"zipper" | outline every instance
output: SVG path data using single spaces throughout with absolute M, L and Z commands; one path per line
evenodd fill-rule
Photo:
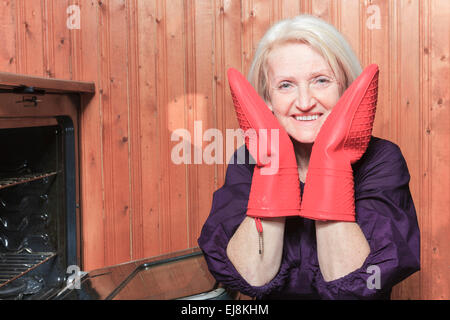
M 263 252 L 264 245 L 263 242 L 263 229 L 262 225 L 261 218 L 256 217 L 255 219 L 254 217 L 256 228 L 258 232 L 259 240 L 258 238 L 259 244 L 259 254 L 261 255 Z

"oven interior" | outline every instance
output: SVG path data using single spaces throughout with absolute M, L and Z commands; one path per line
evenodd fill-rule
M 53 117 L 47 125 L 24 127 L 0 128 L 0 202 L 0 299 L 41 299 L 50 298 L 57 293 L 64 284 L 67 265 L 76 264 L 76 251 L 75 186 L 74 142 L 72 121 L 67 117 Z

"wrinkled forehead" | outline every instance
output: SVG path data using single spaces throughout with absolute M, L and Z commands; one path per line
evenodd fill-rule
M 282 78 L 292 78 L 308 80 L 317 75 L 325 75 L 335 80 L 339 85 L 341 93 L 345 89 L 343 85 L 345 82 L 343 72 L 337 63 L 331 64 L 330 60 L 335 59 L 311 45 L 304 42 L 294 42 L 293 41 L 278 44 L 272 47 L 268 51 L 264 62 L 263 71 L 266 83 L 269 86 L 273 85 L 270 83 Z

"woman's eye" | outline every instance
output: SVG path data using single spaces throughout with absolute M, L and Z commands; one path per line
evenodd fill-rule
M 316 79 L 316 82 L 320 84 L 326 84 L 330 82 L 330 80 L 328 78 L 324 77 L 320 77 Z
M 291 84 L 287 82 L 283 82 L 277 87 L 280 89 L 289 89 L 291 86 Z

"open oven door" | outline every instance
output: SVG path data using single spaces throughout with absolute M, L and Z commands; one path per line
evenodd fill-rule
M 80 276 L 78 284 L 72 282 L 58 295 L 56 299 L 69 300 L 77 299 L 86 300 L 213 300 L 228 300 L 233 298 L 225 289 L 219 286 L 208 270 L 206 262 L 200 249 L 196 248 L 177 252 L 147 259 L 130 262 L 96 270 Z

